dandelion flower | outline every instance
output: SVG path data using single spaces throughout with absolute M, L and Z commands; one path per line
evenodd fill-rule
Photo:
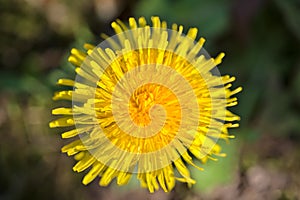
M 97 46 L 89 44 L 84 45 L 85 51 L 72 48 L 69 62 L 76 66 L 77 77 L 73 80 L 65 79 L 59 79 L 57 84 L 71 88 L 54 94 L 53 100 L 67 100 L 73 103 L 68 107 L 60 107 L 52 110 L 53 115 L 61 116 L 49 124 L 51 128 L 60 127 L 69 127 L 67 131 L 62 133 L 62 138 L 74 138 L 73 142 L 66 145 L 62 148 L 62 152 L 74 157 L 77 162 L 72 169 L 77 172 L 89 170 L 82 180 L 83 184 L 87 184 L 99 177 L 99 186 L 108 186 L 114 178 L 118 185 L 126 185 L 132 176 L 140 180 L 141 186 L 153 192 L 161 188 L 166 192 L 170 191 L 174 188 L 176 181 L 184 182 L 191 186 L 195 183 L 188 169 L 189 165 L 202 171 L 202 167 L 195 164 L 195 160 L 200 160 L 203 164 L 209 159 L 216 160 L 216 156 L 225 156 L 217 142 L 219 138 L 227 140 L 234 137 L 227 132 L 229 128 L 238 127 L 239 116 L 231 112 L 226 108 L 237 105 L 237 98 L 232 96 L 241 91 L 241 87 L 231 90 L 231 83 L 236 79 L 227 75 L 221 76 L 216 67 L 224 57 L 224 53 L 220 53 L 216 58 L 210 58 L 203 47 L 204 38 L 197 40 L 197 28 L 190 28 L 185 35 L 182 25 L 173 24 L 168 28 L 167 23 L 156 17 L 151 18 L 152 26 L 148 25 L 144 17 L 137 19 L 130 18 L 128 25 L 118 20 L 111 24 L 116 34 L 110 38 L 103 33 L 104 41 Z

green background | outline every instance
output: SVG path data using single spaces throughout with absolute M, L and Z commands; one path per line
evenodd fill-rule
M 159 199 L 296 199 L 300 198 L 300 77 L 300 2 L 296 0 L 213 0 L 209 1 L 199 0 L 95 0 L 91 1 L 51 0 L 0 0 L 0 129 L 1 133 L 0 146 L 0 199 Z M 222 74 L 229 74 L 237 77 L 234 87 L 243 86 L 243 91 L 238 95 L 239 105 L 230 110 L 240 115 L 242 119 L 240 128 L 230 131 L 237 137 L 228 144 L 221 142 L 224 152 L 229 155 L 225 158 L 220 158 L 218 162 L 211 161 L 204 167 L 206 171 L 200 172 L 191 167 L 193 177 L 197 180 L 197 184 L 190 190 L 183 184 L 178 184 L 172 193 L 166 194 L 160 191 L 152 195 L 137 187 L 134 180 L 127 186 L 117 188 L 114 183 L 108 188 L 99 188 L 96 181 L 86 187 L 80 183 L 84 174 L 75 174 L 71 169 L 75 161 L 60 153 L 60 148 L 67 142 L 60 139 L 59 130 L 50 130 L 47 123 L 52 120 L 51 109 L 59 104 L 51 100 L 53 92 L 59 89 L 55 84 L 58 78 L 66 77 L 74 78 L 74 68 L 66 61 L 72 47 L 81 48 L 85 41 L 97 44 L 101 41 L 99 36 L 102 32 L 113 34 L 110 24 L 116 17 L 125 21 L 131 16 L 144 16 L 148 19 L 153 15 L 157 15 L 169 23 L 183 24 L 186 30 L 190 27 L 197 27 L 201 36 L 206 38 L 205 48 L 213 57 L 223 51 L 227 54 L 219 69 Z

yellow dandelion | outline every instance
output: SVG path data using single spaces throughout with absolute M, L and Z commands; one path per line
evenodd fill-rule
M 196 165 L 194 161 L 198 159 L 204 163 L 209 159 L 216 160 L 215 156 L 225 156 L 217 142 L 218 138 L 227 140 L 234 137 L 228 134 L 228 128 L 239 127 L 235 121 L 241 119 L 226 108 L 237 105 L 237 98 L 232 96 L 241 91 L 241 87 L 230 91 L 231 83 L 236 79 L 227 75 L 221 76 L 216 67 L 224 57 L 224 53 L 219 54 L 215 59 L 209 57 L 203 47 L 205 40 L 201 37 L 197 42 L 197 28 L 190 28 L 184 35 L 183 26 L 174 24 L 168 29 L 167 23 L 156 17 L 151 18 L 152 26 L 148 25 L 144 17 L 140 17 L 137 22 L 133 17 L 129 19 L 128 26 L 119 20 L 111 23 L 116 35 L 109 37 L 103 34 L 104 41 L 97 46 L 89 44 L 84 44 L 85 52 L 72 48 L 69 61 L 76 66 L 77 76 L 75 80 L 63 79 L 58 80 L 58 85 L 69 86 L 71 90 L 66 90 L 55 93 L 53 100 L 65 100 L 72 101 L 72 106 L 56 108 L 52 110 L 53 115 L 60 115 L 61 117 L 51 122 L 49 127 L 70 127 L 68 131 L 62 133 L 62 138 L 77 138 L 62 148 L 62 152 L 74 157 L 78 161 L 72 169 L 77 172 L 89 170 L 82 180 L 83 184 L 88 184 L 96 178 L 100 177 L 99 185 L 106 186 L 115 178 L 118 185 L 125 185 L 133 175 L 140 180 L 141 186 L 153 192 L 161 188 L 166 192 L 170 191 L 174 188 L 176 181 L 185 182 L 190 186 L 195 183 L 191 176 L 187 164 L 202 170 L 202 167 Z

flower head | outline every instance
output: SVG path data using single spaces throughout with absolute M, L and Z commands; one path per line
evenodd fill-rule
M 52 114 L 63 116 L 49 123 L 51 127 L 70 127 L 69 131 L 62 133 L 63 138 L 77 138 L 72 142 L 63 147 L 62 151 L 73 157 L 78 161 L 73 170 L 79 172 L 90 169 L 83 179 L 83 184 L 87 184 L 100 176 L 100 186 L 107 186 L 115 177 L 119 185 L 126 184 L 132 176 L 137 176 L 142 186 L 153 192 L 161 188 L 166 192 L 173 189 L 176 181 L 185 182 L 190 186 L 195 183 L 190 174 L 187 164 L 202 170 L 200 166 L 195 165 L 193 160 L 197 159 L 205 163 L 207 159 L 214 159 L 213 155 L 224 156 L 221 152 L 221 147 L 216 143 L 218 138 L 226 139 L 234 137 L 228 134 L 228 128 L 238 127 L 237 121 L 239 117 L 226 109 L 237 104 L 237 98 L 231 96 L 241 91 L 240 87 L 232 91 L 230 87 L 235 78 L 227 75 L 222 77 L 216 68 L 224 56 L 223 52 L 214 59 L 209 57 L 203 47 L 205 39 L 201 38 L 196 42 L 197 28 L 190 28 L 187 33 L 183 35 L 183 27 L 173 24 L 169 30 L 167 24 L 156 17 L 152 17 L 152 26 L 147 25 L 145 18 L 141 17 L 137 21 L 133 18 L 129 18 L 129 26 L 118 20 L 111 24 L 117 35 L 110 37 L 103 35 L 105 40 L 97 46 L 84 44 L 86 51 L 72 49 L 69 61 L 76 66 L 77 76 L 75 80 L 63 79 L 58 80 L 59 85 L 74 87 L 73 89 L 58 92 L 53 96 L 54 100 L 71 100 L 73 105 L 68 108 L 63 107 L 53 109 Z

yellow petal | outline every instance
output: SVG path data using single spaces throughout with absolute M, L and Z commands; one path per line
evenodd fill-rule
M 120 172 L 117 178 L 117 184 L 120 185 L 124 185 L 128 183 L 132 175 L 131 173 L 124 172 Z
M 83 184 L 86 185 L 88 184 L 96 178 L 101 172 L 105 167 L 106 166 L 100 163 L 101 162 L 96 162 L 93 166 L 91 170 L 85 175 L 82 181 Z
M 60 118 L 49 123 L 49 127 L 51 128 L 62 127 L 72 126 L 74 125 L 74 121 L 72 117 L 62 117 L 64 118 Z
M 70 86 L 73 87 L 75 82 L 73 80 L 67 79 L 59 79 L 57 82 L 58 85 Z
M 118 173 L 117 172 L 115 169 L 111 168 L 107 168 L 107 169 L 103 174 L 99 182 L 99 185 L 102 186 L 107 186 L 112 180 L 112 179 L 116 177 Z
M 53 115 L 72 115 L 73 113 L 72 112 L 72 108 L 55 108 L 57 109 L 53 109 L 52 112 Z

